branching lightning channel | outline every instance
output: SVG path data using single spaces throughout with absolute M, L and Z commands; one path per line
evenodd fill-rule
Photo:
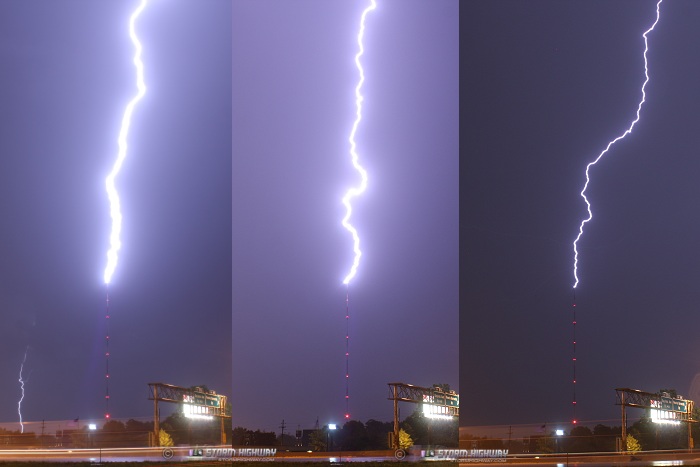
M 130 37 L 135 49 L 133 61 L 136 69 L 136 81 L 138 92 L 127 105 L 124 112 L 118 139 L 119 152 L 111 171 L 106 178 L 106 188 L 110 204 L 110 213 L 112 220 L 112 229 L 110 237 L 110 248 L 107 254 L 107 264 L 104 274 L 104 283 L 109 285 L 118 261 L 118 252 L 121 247 L 120 235 L 122 226 L 122 216 L 119 196 L 115 186 L 115 179 L 120 171 L 127 154 L 127 138 L 134 107 L 146 93 L 143 75 L 143 63 L 141 59 L 142 46 L 135 32 L 135 22 L 146 6 L 148 0 L 142 0 L 130 17 L 129 28 Z
M 21 389 L 21 396 L 18 402 L 18 409 L 19 421 L 21 429 L 21 433 L 25 432 L 24 431 L 23 419 L 21 411 L 21 405 L 25 396 L 25 388 L 24 386 L 25 382 L 22 376 L 24 364 L 26 363 L 27 356 L 29 348 L 28 346 L 25 351 L 24 357 L 22 363 L 20 367 L 19 377 L 19 381 Z
M 358 155 L 356 151 L 356 145 L 355 136 L 362 117 L 362 103 L 364 99 L 361 93 L 361 89 L 364 82 L 364 70 L 361 64 L 360 59 L 364 52 L 363 40 L 365 27 L 365 20 L 368 13 L 376 8 L 376 0 L 371 0 L 371 4 L 364 10 L 361 16 L 360 28 L 357 39 L 359 50 L 355 57 L 355 62 L 360 77 L 357 85 L 355 89 L 356 103 L 356 118 L 353 124 L 348 140 L 350 144 L 350 151 L 352 163 L 354 167 L 361 176 L 361 181 L 360 185 L 349 189 L 342 199 L 346 209 L 346 214 L 342 221 L 342 225 L 350 232 L 353 238 L 353 244 L 354 258 L 352 266 L 349 272 L 343 281 L 345 285 L 349 284 L 356 274 L 360 259 L 362 253 L 360 249 L 360 239 L 357 231 L 349 221 L 352 214 L 352 207 L 351 202 L 352 198 L 359 196 L 366 190 L 367 184 L 367 171 L 360 165 Z
M 648 35 L 655 27 L 659 20 L 660 14 L 660 6 L 663 0 L 658 0 L 656 7 L 656 19 L 649 29 L 646 30 L 643 35 L 645 47 L 643 56 L 644 58 L 644 69 L 645 79 L 641 88 L 642 98 L 638 105 L 635 118 L 625 132 L 608 143 L 605 149 L 598 155 L 596 159 L 588 164 L 585 171 L 586 179 L 583 189 L 580 193 L 586 204 L 589 217 L 582 221 L 580 225 L 579 232 L 573 243 L 574 255 L 574 275 L 575 281 L 573 287 L 575 289 L 579 282 L 577 271 L 578 255 L 577 244 L 582 235 L 585 224 L 589 222 L 593 216 L 590 203 L 585 194 L 590 181 L 589 171 L 591 167 L 597 163 L 610 149 L 614 144 L 631 133 L 635 125 L 639 121 L 641 110 L 646 98 L 645 88 L 649 80 L 647 55 L 648 49 Z

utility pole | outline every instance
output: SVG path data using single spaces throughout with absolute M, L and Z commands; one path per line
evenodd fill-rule
M 287 425 L 285 423 L 284 418 L 280 426 L 281 430 L 280 441 L 280 446 L 283 446 L 284 440 L 283 435 L 284 437 L 284 430 Z

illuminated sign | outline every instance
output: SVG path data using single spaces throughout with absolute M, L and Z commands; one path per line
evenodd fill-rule
M 183 406 L 183 415 L 188 418 L 213 419 L 212 411 L 209 407 L 203 406 L 193 405 L 185 403 Z
M 434 394 L 434 403 L 439 405 L 443 405 L 453 407 L 459 407 L 459 396 L 456 394 L 436 392 Z
M 423 403 L 423 415 L 428 418 L 445 419 L 452 419 L 453 416 L 447 406 L 439 405 L 435 405 L 427 403 Z
M 211 393 L 207 393 L 196 391 L 182 395 L 183 409 L 183 416 L 190 418 L 210 419 L 219 411 L 217 411 L 222 405 L 221 401 L 226 396 L 222 396 Z
M 688 404 L 686 400 L 662 396 L 658 399 L 654 399 L 650 400 L 650 415 L 652 422 L 657 423 L 679 424 L 682 419 L 681 414 L 688 413 Z
M 678 412 L 683 413 L 687 413 L 688 401 L 684 399 L 678 399 L 662 396 L 657 400 L 650 400 L 650 407 L 667 411 Z
M 459 407 L 459 395 L 454 393 L 447 393 L 436 391 L 434 391 L 432 395 L 423 395 L 423 402 L 426 403 L 445 406 L 454 407 Z
M 198 392 L 194 392 L 191 394 L 187 394 L 183 395 L 183 402 L 190 404 L 201 406 L 212 407 L 217 407 L 217 408 L 221 406 L 220 401 L 221 396 L 214 394 L 209 394 Z

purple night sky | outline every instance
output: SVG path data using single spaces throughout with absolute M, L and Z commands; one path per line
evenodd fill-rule
M 356 37 L 364 2 L 196 1 L 151 2 L 136 24 L 143 46 L 147 94 L 134 110 L 127 160 L 117 180 L 124 212 L 123 249 L 111 286 L 111 412 L 116 419 L 151 419 L 152 408 L 146 384 L 154 381 L 186 386 L 204 384 L 231 397 L 234 425 L 276 431 L 283 418 L 291 429 L 341 421 L 344 409 L 345 274 L 352 260 L 351 236 L 341 228 L 343 191 L 360 181 L 350 164 L 348 136 L 354 115 Z M 17 430 L 18 370 L 27 345 L 25 421 L 101 419 L 104 409 L 104 288 L 102 278 L 110 226 L 104 180 L 117 153 L 116 139 L 124 106 L 136 91 L 127 24 L 136 1 L 91 2 L 64 0 L 50 3 L 13 0 L 0 3 L 0 55 L 3 59 L 1 97 L 4 119 L 0 132 L 0 206 L 4 220 L 0 235 L 2 270 L 0 281 L 0 423 Z M 458 389 L 458 1 L 393 0 L 384 2 L 367 17 L 363 121 L 357 133 L 358 152 L 369 173 L 369 190 L 353 204 L 364 256 L 350 290 L 350 411 L 354 420 L 391 420 L 387 382 L 401 381 L 419 385 L 447 383 Z M 415 409 L 406 405 L 402 417 Z
M 344 211 L 341 201 L 345 189 L 360 182 L 350 163 L 348 137 L 355 114 L 354 90 L 358 77 L 354 61 L 361 12 L 369 2 L 280 1 L 240 1 L 233 4 L 233 181 L 233 359 L 234 425 L 278 431 L 283 418 L 290 429 L 341 422 L 345 409 L 344 395 L 345 275 L 352 261 L 352 239 L 340 224 Z M 364 255 L 350 290 L 350 410 L 353 420 L 392 420 L 387 382 L 419 384 L 447 383 L 458 390 L 458 5 L 456 1 L 384 0 L 367 16 L 362 63 L 365 70 L 363 118 L 357 133 L 358 153 L 369 174 L 368 191 L 354 203 L 353 220 L 360 233 Z M 401 416 L 409 415 L 415 407 L 405 403 Z
M 356 136 L 361 162 L 369 172 L 369 190 L 353 204 L 364 255 L 350 290 L 350 411 L 354 420 L 391 420 L 387 382 L 448 383 L 461 394 L 462 426 L 555 423 L 571 420 L 572 243 L 585 210 L 580 194 L 586 165 L 634 119 L 643 79 L 642 34 L 654 20 L 656 0 L 567 1 L 550 0 L 384 0 L 366 17 L 364 117 Z M 357 32 L 361 12 L 370 1 L 174 0 L 150 3 L 136 25 L 144 46 L 147 94 L 134 111 L 128 159 L 118 179 L 124 210 L 123 248 L 111 288 L 111 412 L 120 419 L 153 417 L 146 384 L 155 381 L 185 386 L 204 384 L 232 398 L 234 426 L 277 431 L 282 419 L 290 429 L 341 421 L 344 412 L 345 288 L 341 282 L 352 261 L 351 236 L 341 227 L 343 192 L 360 181 L 350 162 L 348 136 L 355 114 Z M 110 223 L 103 183 L 117 152 L 116 138 L 125 104 L 136 91 L 127 20 L 137 1 L 7 0 L 0 2 L 0 213 L 0 423 L 17 430 L 18 370 L 27 346 L 25 420 L 101 419 L 104 410 L 104 269 Z M 613 388 L 623 386 L 655 391 L 665 386 L 697 400 L 689 385 L 696 375 L 700 220 L 697 211 L 700 140 L 696 131 L 700 4 L 687 0 L 664 0 L 659 26 L 650 36 L 650 80 L 640 123 L 593 171 L 589 192 L 595 214 L 582 239 L 577 300 L 577 419 L 619 424 Z
M 461 394 L 461 425 L 566 423 L 571 417 L 572 242 L 586 208 L 579 196 L 587 163 L 628 126 L 639 101 L 643 70 L 641 33 L 654 21 L 655 0 L 595 2 L 534 1 L 385 0 L 367 16 L 363 120 L 357 133 L 358 153 L 369 174 L 368 191 L 353 204 L 364 256 L 350 290 L 350 411 L 354 420 L 391 420 L 387 382 L 448 383 Z M 112 283 L 111 404 L 115 418 L 152 418 L 146 383 L 158 381 L 185 386 L 204 384 L 232 398 L 234 426 L 277 431 L 282 419 L 290 429 L 342 421 L 344 398 L 345 275 L 352 260 L 351 237 L 341 226 L 343 192 L 360 181 L 350 164 L 348 136 L 355 115 L 356 39 L 361 12 L 369 1 L 177 0 L 150 3 L 136 26 L 143 43 L 148 93 L 135 109 L 128 160 L 118 179 L 124 210 L 123 252 Z M 125 104 L 136 91 L 127 20 L 137 1 L 9 0 L 0 3 L 1 104 L 4 123 L 0 127 L 0 259 L 0 421 L 17 429 L 18 370 L 27 345 L 25 420 L 100 419 L 104 408 L 104 268 L 110 222 L 103 182 L 117 153 L 116 138 Z M 697 372 L 695 335 L 700 271 L 695 254 L 700 225 L 695 214 L 700 168 L 696 128 L 700 6 L 687 0 L 664 1 L 659 26 L 650 36 L 650 81 L 640 123 L 593 171 L 589 192 L 595 215 L 580 243 L 580 284 L 577 290 L 577 419 L 618 424 L 613 388 L 623 386 L 655 391 L 665 386 L 697 399 L 689 387 Z
M 656 0 L 593 2 L 551 1 L 471 1 L 460 10 L 460 65 L 462 170 L 460 199 L 461 309 L 460 332 L 461 426 L 498 425 L 534 424 L 570 422 L 572 415 L 572 362 L 573 241 L 586 211 L 581 196 L 585 167 L 634 119 L 644 78 L 643 35 L 656 18 Z M 595 213 L 580 242 L 579 285 L 576 290 L 577 316 L 577 419 L 588 422 L 620 425 L 614 387 L 629 387 L 654 392 L 666 387 L 697 399 L 699 392 L 690 393 L 691 382 L 699 370 L 697 337 L 700 265 L 696 254 L 700 228 L 697 206 L 700 165 L 697 130 L 700 71 L 698 64 L 700 4 L 681 0 L 663 2 L 659 24 L 649 37 L 647 101 L 633 133 L 617 144 L 591 172 L 592 180 L 587 192 Z
M 1 272 L 0 281 L 0 422 L 17 422 L 18 372 L 26 346 L 30 346 L 24 376 L 28 380 L 23 405 L 24 420 L 100 419 L 104 413 L 104 331 L 105 289 L 102 280 L 111 223 L 103 181 L 117 154 L 116 140 L 124 107 L 136 91 L 128 19 L 137 2 L 119 0 L 96 2 L 65 0 L 54 2 L 13 0 L 0 3 L 0 55 L 3 65 L 0 92 L 3 120 L 0 130 L 0 207 L 3 217 L 0 239 Z M 186 386 L 204 384 L 222 393 L 231 394 L 231 197 L 231 4 L 225 0 L 204 2 L 182 1 L 149 3 L 135 26 L 143 44 L 147 94 L 134 110 L 127 159 L 118 180 L 124 217 L 123 248 L 110 288 L 111 306 L 111 412 L 116 419 L 153 418 L 146 383 L 159 381 Z M 19 423 L 5 427 L 19 430 Z

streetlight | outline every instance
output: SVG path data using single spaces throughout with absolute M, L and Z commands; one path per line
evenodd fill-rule
M 88 426 L 89 429 L 88 436 L 89 439 L 88 448 L 92 448 L 92 432 L 94 432 L 95 431 L 97 427 L 96 424 L 92 423 L 91 422 Z
M 558 429 L 555 431 L 556 437 L 557 435 L 556 442 L 557 452 L 560 452 L 559 445 L 559 437 L 563 436 L 564 434 L 564 430 L 562 429 Z
M 337 425 L 335 424 L 329 424 L 328 427 L 327 446 L 327 451 L 330 451 L 332 448 L 332 444 L 333 440 L 332 435 L 332 431 L 336 431 Z M 329 438 L 330 440 L 330 445 L 329 442 Z

